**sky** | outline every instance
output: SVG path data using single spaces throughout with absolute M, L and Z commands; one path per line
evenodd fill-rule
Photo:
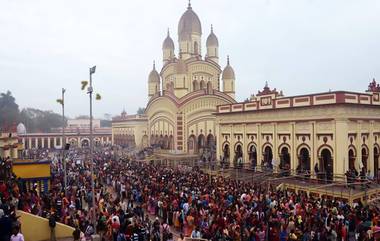
M 80 88 L 80 82 L 89 78 L 89 67 L 97 65 L 93 79 L 95 92 L 101 93 L 102 100 L 94 102 L 94 116 L 100 118 L 105 114 L 118 115 L 124 108 L 129 115 L 147 104 L 147 83 L 154 59 L 158 68 L 162 67 L 162 43 L 169 29 L 178 51 L 177 32 L 179 19 L 186 9 L 188 0 L 32 0 L 0 0 L 0 92 L 11 91 L 20 107 L 30 107 L 61 112 L 56 100 L 61 96 L 61 87 L 66 89 L 66 114 L 71 117 L 89 113 L 89 101 L 87 95 Z M 224 68 L 228 54 L 236 75 L 236 96 L 238 101 L 242 101 L 263 88 L 267 80 L 270 87 L 282 90 L 286 96 L 323 92 L 331 90 L 346 90 L 363 92 L 372 78 L 380 79 L 380 0 L 192 0 L 192 7 L 201 20 L 203 33 L 203 53 L 205 53 L 205 43 L 212 23 L 219 42 L 220 65 Z

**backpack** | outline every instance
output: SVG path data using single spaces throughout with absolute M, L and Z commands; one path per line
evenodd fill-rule
M 52 229 L 53 228 L 56 226 L 56 221 L 54 216 L 50 216 L 49 219 L 49 225 Z

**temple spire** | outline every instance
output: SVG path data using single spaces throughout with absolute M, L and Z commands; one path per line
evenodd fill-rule
M 155 60 L 153 60 L 153 70 L 155 70 Z
M 213 25 L 211 23 L 211 33 L 213 33 Z
M 191 6 L 191 0 L 189 0 L 188 3 L 188 9 L 189 9 L 193 8 Z
M 227 55 L 227 65 L 230 65 L 230 62 L 229 55 Z

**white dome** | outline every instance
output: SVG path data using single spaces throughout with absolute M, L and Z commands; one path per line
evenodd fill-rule
M 213 31 L 213 27 L 211 25 L 211 32 L 207 39 L 206 44 L 207 47 L 209 47 L 213 46 L 218 47 L 219 45 L 218 40 L 216 36 Z
M 235 74 L 233 68 L 230 66 L 229 57 L 227 59 L 227 65 L 224 69 L 222 73 L 222 79 L 224 80 L 228 79 L 232 79 L 235 80 Z
M 162 48 L 163 50 L 168 49 L 174 50 L 174 43 L 170 36 L 169 32 L 168 30 L 167 36 L 163 43 L 163 47 Z
M 156 71 L 155 67 L 155 63 L 153 63 L 153 68 L 149 75 L 148 80 L 150 82 L 160 82 L 160 76 L 158 72 Z
M 187 9 L 187 10 L 181 17 L 178 25 L 178 29 L 179 41 L 188 40 L 190 39 L 192 34 L 197 34 L 201 35 L 202 34 L 201 23 L 199 18 L 196 13 L 192 10 L 190 3 Z
M 24 124 L 23 123 L 19 123 L 17 126 L 17 133 L 18 135 L 22 135 L 26 134 L 26 128 Z

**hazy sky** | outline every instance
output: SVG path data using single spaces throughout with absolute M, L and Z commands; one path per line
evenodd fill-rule
M 187 5 L 187 0 L 111 0 L 107 1 L 89 0 L 0 0 L 0 92 L 11 90 L 21 107 L 32 107 L 49 110 L 60 111 L 60 107 L 55 100 L 60 97 L 61 87 L 67 88 L 66 111 L 71 117 L 81 114 L 88 114 L 88 96 L 80 90 L 80 81 L 88 78 L 88 68 L 97 64 L 97 73 L 93 76 L 95 90 L 101 93 L 103 99 L 94 105 L 94 115 L 100 117 L 105 113 L 118 114 L 125 108 L 128 113 L 133 113 L 147 103 L 147 79 L 154 59 L 160 69 L 162 65 L 162 44 L 169 26 L 177 50 L 177 24 Z M 192 0 L 192 6 L 202 22 L 204 47 L 212 23 L 220 45 L 220 63 L 224 69 L 228 53 L 236 75 L 236 95 L 238 100 L 243 100 L 264 86 L 266 80 L 272 88 L 283 89 L 285 96 L 335 90 L 364 91 L 372 77 L 380 78 L 380 0 Z

